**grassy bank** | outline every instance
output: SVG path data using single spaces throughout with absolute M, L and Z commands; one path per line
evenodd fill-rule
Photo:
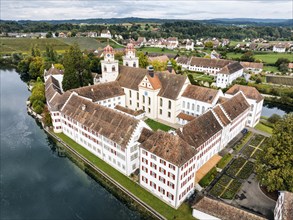
M 176 210 L 172 208 L 150 193 L 131 180 L 115 169 L 84 148 L 65 135 L 61 133 L 62 134 L 55 134 L 75 150 L 86 158 L 93 163 L 93 164 L 106 173 L 136 196 L 144 202 L 151 206 L 151 207 L 164 216 L 168 219 L 194 219 L 191 214 L 191 209 L 189 205 L 185 203 L 183 204 Z

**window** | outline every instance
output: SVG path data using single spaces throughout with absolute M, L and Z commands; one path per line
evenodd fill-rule
M 137 92 L 137 100 L 139 100 L 139 92 Z
M 185 108 L 185 101 L 183 101 L 183 108 Z
M 152 98 L 148 97 L 148 104 L 151 105 L 151 99 Z
M 112 71 L 115 71 L 115 65 L 112 66 Z
M 129 96 L 131 99 L 132 95 L 131 90 L 129 90 Z
M 151 111 L 150 107 L 149 109 L 148 107 L 148 113 L 152 112 Z
M 171 101 L 169 99 L 168 104 L 168 108 L 171 109 Z
M 132 100 L 131 99 L 129 103 L 130 103 L 131 106 L 132 104 Z
M 199 112 L 200 107 L 201 106 L 197 105 L 197 112 Z
M 160 109 L 159 112 L 160 115 L 162 115 L 162 109 Z
M 195 104 L 193 102 L 192 107 L 193 112 L 195 109 Z
M 163 101 L 161 97 L 160 99 L 160 107 L 162 107 L 163 103 Z
M 104 66 L 104 70 L 106 73 L 107 69 L 106 66 Z
M 145 103 L 145 96 L 143 96 L 143 103 Z
M 128 66 L 128 62 L 126 62 L 126 66 Z
M 165 184 L 166 180 L 165 182 L 165 178 L 164 178 L 160 176 L 159 175 L 159 180 L 163 183 Z
M 168 117 L 171 118 L 171 112 L 168 112 Z
M 191 108 L 190 107 L 190 103 L 188 101 L 187 105 L 187 109 Z
M 203 105 L 202 108 L 202 113 L 204 113 L 205 109 Z
M 169 168 L 175 170 L 175 166 L 171 164 L 169 164 Z
M 136 62 L 134 62 L 133 65 L 133 67 L 136 67 Z
M 156 156 L 152 154 L 151 157 L 153 160 L 156 160 Z

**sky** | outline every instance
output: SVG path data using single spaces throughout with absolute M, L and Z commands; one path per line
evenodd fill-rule
M 117 18 L 130 17 L 153 18 L 176 19 L 192 19 L 197 20 L 219 18 L 270 18 L 293 19 L 293 0 L 204 0 L 191 0 L 187 1 L 175 0 L 171 1 L 167 0 L 148 1 L 136 0 L 78 0 L 57 0 L 53 1 L 49 0 L 20 0 L 16 1 L 12 0 L 0 0 L 0 18 L 4 20 L 58 20 L 75 19 L 98 18 Z

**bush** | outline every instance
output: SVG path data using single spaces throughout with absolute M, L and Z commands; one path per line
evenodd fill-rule
M 281 118 L 282 117 L 276 114 L 274 114 L 267 119 L 269 121 L 267 122 L 274 123 L 278 122 Z

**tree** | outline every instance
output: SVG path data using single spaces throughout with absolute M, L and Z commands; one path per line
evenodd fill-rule
M 281 116 L 277 115 L 278 114 L 274 114 L 267 119 L 267 120 L 271 123 L 275 124 L 276 123 L 280 120 L 281 120 Z
M 262 185 L 267 187 L 268 191 L 283 190 L 293 192 L 293 154 L 293 113 L 286 115 L 280 120 L 275 124 L 272 137 L 270 137 L 261 154 L 257 159 L 256 163 L 256 167 L 257 177 Z
M 149 65 L 147 56 L 142 52 L 138 52 L 137 54 L 139 59 L 139 65 L 141 68 L 145 68 Z
M 207 48 L 213 48 L 213 42 L 211 41 L 207 41 L 209 42 L 204 43 L 204 46 Z
M 291 62 L 286 58 L 277 58 L 279 59 L 275 62 L 275 66 L 279 67 L 281 64 L 286 63 L 287 64 Z
M 53 36 L 52 32 L 50 31 L 46 34 L 46 38 L 52 38 Z
M 58 37 L 59 36 L 59 32 L 55 32 L 55 36 Z
M 29 67 L 29 75 L 32 79 L 36 79 L 37 77 L 42 76 L 43 72 L 42 73 L 41 69 L 43 65 L 43 59 L 40 57 L 34 57 L 32 61 L 30 62 Z
M 65 91 L 71 89 L 76 88 L 90 84 L 93 84 L 93 80 L 90 69 L 90 65 L 89 60 L 85 57 L 83 55 L 77 43 L 74 43 L 65 54 L 64 57 L 64 69 L 65 67 L 64 75 L 62 83 L 63 89 Z
M 289 63 L 284 63 L 280 64 L 280 66 L 278 68 L 279 71 L 283 73 L 283 74 L 288 72 L 289 71 L 288 64 Z
M 153 67 L 155 71 L 162 71 L 166 69 L 166 64 L 167 64 L 166 62 L 162 62 L 158 60 L 155 60 L 150 63 Z
M 255 81 L 256 84 L 258 84 L 262 83 L 262 81 L 261 77 L 258 77 Z
M 244 53 L 240 58 L 241 61 L 252 62 L 254 62 L 255 61 L 254 54 L 252 51 L 248 51 Z

